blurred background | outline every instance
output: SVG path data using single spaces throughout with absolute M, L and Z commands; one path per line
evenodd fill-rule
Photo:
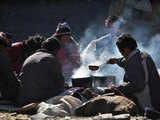
M 13 37 L 13 41 L 20 41 L 26 38 L 30 35 L 37 33 L 44 35 L 49 35 L 55 32 L 57 24 L 61 18 L 66 18 L 71 27 L 74 34 L 79 37 L 83 35 L 86 29 L 92 24 L 97 24 L 100 26 L 104 26 L 104 22 L 105 18 L 109 15 L 120 15 L 125 14 L 124 17 L 131 21 L 137 22 L 144 21 L 151 25 L 154 29 L 154 33 L 155 32 L 159 31 L 160 13 L 160 9 L 158 0 L 132 0 L 134 1 L 128 0 L 11 0 L 0 0 L 0 30 L 3 31 L 12 33 Z

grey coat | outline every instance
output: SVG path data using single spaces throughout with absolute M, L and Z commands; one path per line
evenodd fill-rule
M 26 59 L 22 67 L 21 72 L 20 79 L 22 83 L 22 87 L 19 92 L 19 94 L 17 100 L 18 104 L 24 105 L 25 104 L 33 102 L 39 102 L 47 99 L 51 97 L 55 96 L 60 93 L 64 90 L 64 79 L 62 75 L 61 66 L 57 58 L 52 54 L 46 51 L 38 51 Z
M 125 94 L 127 95 L 132 94 L 139 93 L 144 90 L 147 85 L 148 85 L 150 90 L 149 89 L 149 94 L 151 101 L 152 106 L 155 108 L 160 110 L 160 97 L 157 95 L 157 91 L 160 91 L 160 86 L 159 88 L 160 82 L 160 78 L 156 67 L 155 64 L 150 55 L 146 54 L 148 53 L 140 52 L 138 49 L 133 56 L 131 56 L 126 62 L 124 59 L 120 59 L 118 65 L 124 68 L 125 70 L 125 72 L 124 81 L 128 83 L 124 86 L 119 87 L 119 90 Z M 145 76 L 145 71 L 142 62 L 145 58 L 146 62 L 146 69 L 148 70 L 147 74 L 148 78 L 148 81 L 146 81 Z

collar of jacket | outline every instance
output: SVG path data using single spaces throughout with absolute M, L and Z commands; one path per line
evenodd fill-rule
M 136 53 L 141 52 L 137 49 L 133 51 L 129 54 L 127 61 L 129 61 Z

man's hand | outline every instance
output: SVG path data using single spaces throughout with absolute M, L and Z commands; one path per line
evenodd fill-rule
M 118 63 L 118 59 L 116 58 L 109 58 L 111 59 L 107 60 L 107 64 L 117 64 Z
M 108 93 L 114 93 L 116 95 L 124 96 L 124 94 L 117 88 L 119 87 L 112 85 L 114 86 L 110 86 L 105 89 L 105 92 Z

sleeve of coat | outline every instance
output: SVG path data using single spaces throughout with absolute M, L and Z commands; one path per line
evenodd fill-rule
M 129 82 L 125 86 L 121 86 L 118 88 L 122 93 L 126 94 L 130 94 L 138 92 L 144 89 L 145 85 L 145 75 L 143 67 L 141 63 L 141 60 L 139 59 L 134 59 L 133 57 L 133 59 L 129 61 L 127 66 L 126 68 L 126 72 L 127 78 Z
M 117 65 L 123 68 L 125 68 L 126 64 L 126 60 L 122 57 L 123 58 L 118 58 L 118 61 Z

